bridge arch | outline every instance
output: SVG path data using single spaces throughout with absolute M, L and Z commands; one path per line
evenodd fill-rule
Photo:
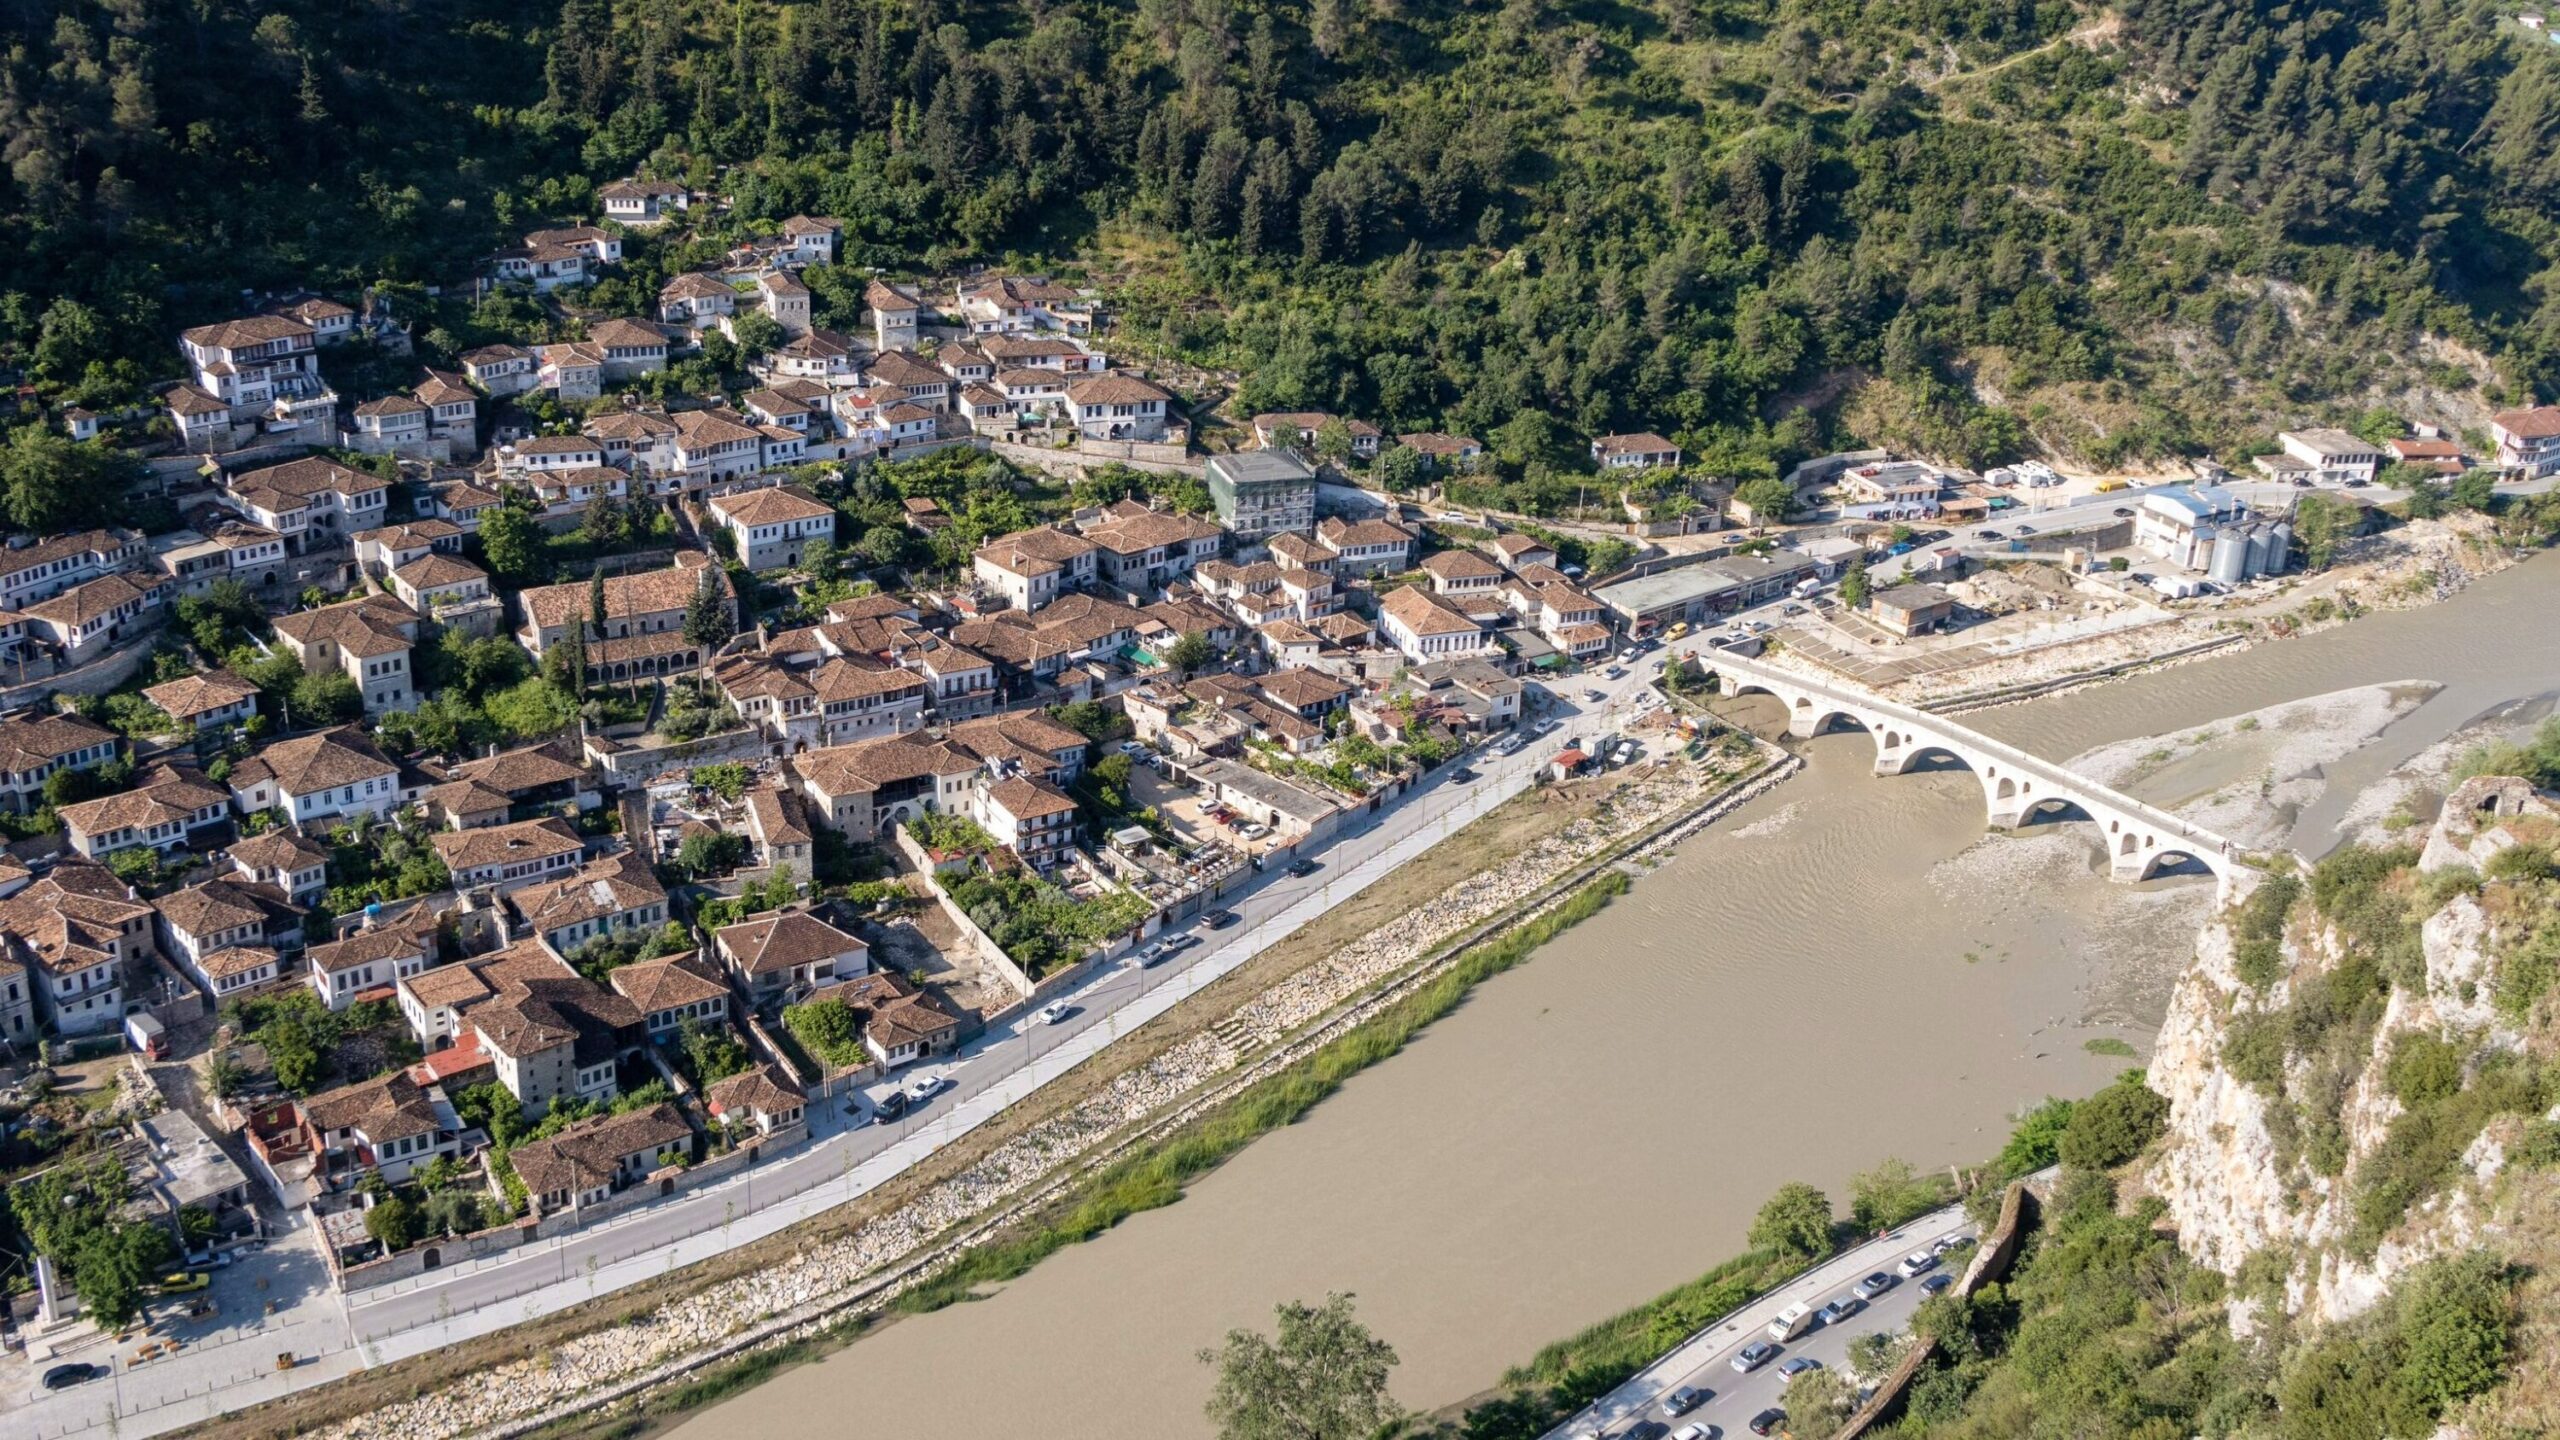
M 2033 755 L 1976 734 L 1947 718 L 1912 709 L 1856 689 L 1777 671 L 1728 652 L 1706 652 L 1695 657 L 1727 698 L 1769 694 L 1787 711 L 1789 735 L 1805 739 L 1847 724 L 1866 730 L 1876 744 L 1875 774 L 1905 775 L 1937 756 L 1973 772 L 1981 785 L 1991 826 L 2011 830 L 2043 816 L 2095 824 L 2114 879 L 2147 880 L 2169 866 L 2192 863 L 2228 883 L 2235 849 L 2230 842 Z

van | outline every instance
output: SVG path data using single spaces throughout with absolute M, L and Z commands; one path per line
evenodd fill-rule
M 2110 479 L 2098 483 L 2094 488 L 2096 494 L 2112 493 L 2130 488 L 2130 482 L 2120 479 Z
M 1798 1303 L 1789 1306 L 1767 1325 L 1766 1332 L 1771 1341 L 1783 1342 L 1795 1340 L 1813 1326 L 1815 1313 L 1814 1307 L 1807 1303 Z

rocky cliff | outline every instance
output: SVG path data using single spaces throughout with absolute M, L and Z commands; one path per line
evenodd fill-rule
M 2534 1055 L 2549 1052 L 2530 1020 L 2551 1008 L 2523 1002 L 2498 958 L 2527 948 L 2553 883 L 2547 864 L 2498 863 L 2497 855 L 2540 834 L 2552 813 L 2530 790 L 2473 783 L 2451 797 L 2425 848 L 2334 856 L 2309 882 L 2266 878 L 2205 927 L 2195 961 L 2176 988 L 2147 1078 L 2171 1103 L 2167 1133 L 2147 1172 L 2191 1258 L 2229 1274 L 2281 1266 L 2284 1308 L 2317 1324 L 2368 1310 L 2414 1264 L 2469 1247 L 2497 1227 L 2506 1150 L 2548 1100 Z

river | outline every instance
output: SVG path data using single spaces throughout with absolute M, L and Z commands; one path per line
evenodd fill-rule
M 2144 1049 L 2211 891 L 2194 879 L 2123 888 L 2101 879 L 2094 847 L 2063 825 L 2022 838 L 1983 836 L 1980 789 L 1963 773 L 1872 778 L 1870 741 L 1853 733 L 1812 741 L 1807 772 L 1692 841 L 1618 903 L 1477 993 L 1398 1057 L 1356 1078 L 1303 1122 L 1258 1142 L 1170 1206 L 1058 1254 L 988 1298 L 910 1320 L 685 1422 L 681 1440 L 1018 1433 L 1065 1439 L 1203 1435 L 1208 1371 L 1193 1357 L 1233 1326 L 1266 1326 L 1274 1302 L 1356 1291 L 1363 1319 L 1401 1352 L 1397 1395 L 1421 1407 L 1468 1395 L 1549 1340 L 1660 1291 L 1739 1249 L 1752 1211 L 1782 1181 L 1805 1178 L 1843 1196 L 1850 1173 L 1888 1154 L 1931 1168 L 1983 1158 L 2017 1108 L 2047 1094 L 2086 1094 L 2128 1062 L 2086 1052 L 2088 1039 L 2117 1035 Z M 2349 791 L 2469 723 L 2560 686 L 2560 556 L 2545 556 L 2435 605 L 1967 718 L 1970 724 L 2053 757 L 2349 687 L 2419 678 L 2443 688 L 2330 770 L 2331 787 L 2298 817 L 2297 845 L 2324 850 Z

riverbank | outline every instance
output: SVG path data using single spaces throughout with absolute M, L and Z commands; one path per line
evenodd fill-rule
M 1007 1136 L 936 1167 L 937 1179 L 899 1186 L 898 1204 L 859 1202 L 838 1218 L 735 1253 L 740 1261 L 681 1273 L 635 1297 L 615 1296 L 559 1324 L 489 1338 L 514 1352 L 464 1358 L 452 1350 L 399 1366 L 203 1428 L 206 1434 L 430 1437 L 519 1432 L 583 1407 L 682 1382 L 705 1360 L 759 1346 L 805 1341 L 854 1307 L 876 1307 L 1013 1219 L 1018 1207 L 1050 1202 L 1058 1175 L 1078 1175 L 1211 1081 L 1227 1078 L 1451 937 L 1518 903 L 1559 874 L 1709 800 L 1769 763 L 1759 755 L 1720 770 L 1681 764 L 1532 792 L 1427 851 L 1142 1034 L 1115 1069 L 1096 1060 L 1077 1097 L 1038 1116 L 1008 1117 Z

